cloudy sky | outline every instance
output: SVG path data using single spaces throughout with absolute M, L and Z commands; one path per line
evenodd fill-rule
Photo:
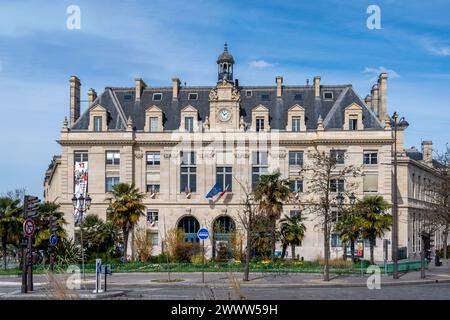
M 75 74 L 81 79 L 83 98 L 90 86 L 101 92 L 105 86 L 133 86 L 135 77 L 142 77 L 151 86 L 170 85 L 173 75 L 190 85 L 212 85 L 216 78 L 216 59 L 226 40 L 236 60 L 235 75 L 243 85 L 259 85 L 274 84 L 276 75 L 283 75 L 285 84 L 302 84 L 319 74 L 325 84 L 352 84 L 363 98 L 367 94 L 379 71 L 387 71 L 390 76 L 388 83 L 388 112 L 396 110 L 410 122 L 405 141 L 406 146 L 420 147 L 421 140 L 433 140 L 436 149 L 442 150 L 449 141 L 450 115 L 450 40 L 450 4 L 446 0 L 428 1 L 363 1 L 301 1 L 212 1 L 154 1 L 80 1 L 32 1 L 0 0 L 0 106 L 3 118 L 0 123 L 1 165 L 0 193 L 25 186 L 29 193 L 42 195 L 43 175 L 53 155 L 59 153 L 58 138 L 64 117 L 69 113 L 69 76 Z M 381 10 L 381 30 L 372 30 L 367 27 L 367 7 L 375 3 Z M 81 14 L 80 29 L 69 29 L 66 24 L 70 14 L 66 12 L 70 5 L 79 6 Z

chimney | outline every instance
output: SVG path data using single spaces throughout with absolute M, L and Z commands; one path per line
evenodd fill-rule
M 97 97 L 97 93 L 96 92 L 93 88 L 90 88 L 88 91 L 88 107 L 92 106 L 93 103 Z
M 382 72 L 384 73 L 381 73 L 378 80 L 379 92 L 379 119 L 381 120 L 385 118 L 387 112 L 386 91 L 386 87 L 387 77 L 388 79 L 387 73 Z
M 374 84 L 371 91 L 372 98 L 372 102 L 373 110 L 380 120 L 384 120 L 380 117 L 379 112 L 379 88 L 378 84 Z
M 367 106 L 371 109 L 372 107 L 372 97 L 371 95 L 367 95 L 365 98 L 365 102 Z
M 79 79 L 75 76 L 71 76 L 70 79 L 70 127 L 72 127 L 76 121 L 80 116 L 80 90 L 81 84 Z
M 173 96 L 173 100 L 177 100 L 178 98 L 179 91 L 181 82 L 180 82 L 179 78 L 172 78 L 172 82 Z
M 433 142 L 431 141 L 423 141 L 422 144 L 422 150 L 423 160 L 426 164 L 431 165 L 432 165 L 432 148 Z
M 321 78 L 320 76 L 316 76 L 315 78 L 314 76 L 314 84 L 315 96 L 316 98 L 320 98 L 320 82 Z
M 135 80 L 135 99 L 136 101 L 140 101 L 141 96 L 143 91 L 146 87 L 147 86 L 144 81 L 140 78 L 136 79 Z
M 281 97 L 282 95 L 282 91 L 283 77 L 279 76 L 276 77 L 277 91 L 277 97 Z

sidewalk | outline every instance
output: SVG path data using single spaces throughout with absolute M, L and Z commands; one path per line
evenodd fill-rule
M 95 284 L 95 276 L 91 274 L 86 274 L 86 280 L 81 282 L 81 290 L 70 290 L 63 293 L 69 295 L 67 299 L 102 299 L 122 295 L 124 291 L 134 288 L 180 288 L 205 287 L 230 288 L 235 286 L 250 288 L 333 288 L 366 287 L 369 274 L 363 275 L 336 275 L 330 274 L 330 282 L 324 282 L 322 274 L 302 273 L 250 273 L 250 281 L 243 282 L 243 273 L 205 272 L 205 283 L 202 283 L 202 272 L 184 273 L 171 273 L 169 278 L 182 280 L 177 282 L 160 282 L 168 279 L 168 273 L 164 273 L 114 273 L 108 277 L 108 292 L 97 295 L 92 294 Z M 443 261 L 443 266 L 437 267 L 431 264 L 426 272 L 426 279 L 420 279 L 420 271 L 412 271 L 401 274 L 399 279 L 394 280 L 391 275 L 381 274 L 381 286 L 396 286 L 419 285 L 441 283 L 450 283 L 450 261 Z M 49 299 L 49 294 L 44 289 L 49 287 L 46 275 L 35 275 L 35 286 L 36 292 L 24 295 L 20 294 L 20 278 L 16 277 L 0 276 L 0 295 L 0 299 Z M 55 275 L 61 284 L 65 283 L 68 275 Z M 8 288 L 10 292 L 1 294 Z

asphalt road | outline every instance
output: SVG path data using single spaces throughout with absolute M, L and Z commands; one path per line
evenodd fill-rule
M 242 288 L 237 293 L 235 289 L 219 288 L 135 288 L 137 289 L 124 288 L 125 296 L 118 299 L 138 299 L 161 300 L 222 300 L 237 299 L 242 296 L 247 300 L 339 300 L 382 300 L 401 299 L 424 300 L 450 300 L 450 284 L 445 283 L 443 284 L 417 285 L 397 286 L 387 286 L 378 290 L 371 290 L 361 287 L 336 288 Z M 113 289 L 120 289 L 116 287 Z

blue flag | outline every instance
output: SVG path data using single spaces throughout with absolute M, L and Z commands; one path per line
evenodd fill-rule
M 217 183 L 216 183 L 206 196 L 206 198 L 211 198 L 218 194 L 219 193 L 223 191 L 222 188 L 222 186 Z

